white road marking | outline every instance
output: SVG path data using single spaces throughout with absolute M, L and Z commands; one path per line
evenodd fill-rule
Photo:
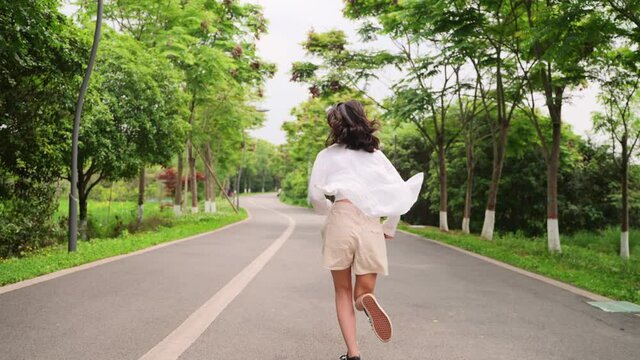
M 295 220 L 286 214 L 257 204 L 251 201 L 255 205 L 276 213 L 287 218 L 289 223 L 285 231 L 265 250 L 221 289 L 194 312 L 179 326 L 153 348 L 138 360 L 175 360 L 189 348 L 213 322 L 218 316 L 241 292 L 277 252 L 292 233 L 295 227 Z
M 106 264 L 115 261 L 152 251 L 169 246 L 175 245 L 187 241 L 212 234 L 240 224 L 250 220 L 252 218 L 250 213 L 248 213 L 248 218 L 235 222 L 209 232 L 203 233 L 189 237 L 163 243 L 129 253 L 106 258 L 65 269 L 26 280 L 0 287 L 0 294 L 2 294 L 47 281 L 69 274 L 84 270 L 90 269 L 100 265 Z
M 404 233 L 418 238 L 427 241 L 449 248 L 468 255 L 485 261 L 498 266 L 526 276 L 543 282 L 548 284 L 568 291 L 595 301 L 612 301 L 612 299 L 605 297 L 571 285 L 567 284 L 563 282 L 546 277 L 502 262 L 485 256 L 481 255 L 447 244 L 424 237 L 399 229 L 398 230 Z

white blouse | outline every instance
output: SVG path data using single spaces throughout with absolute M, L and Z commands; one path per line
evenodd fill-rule
M 335 143 L 318 153 L 314 162 L 308 185 L 308 199 L 317 214 L 328 215 L 333 204 L 325 195 L 335 195 L 335 199 L 347 198 L 364 213 L 370 216 L 377 217 L 386 216 L 387 218 L 383 224 L 384 233 L 390 236 L 394 236 L 401 215 L 409 211 L 418 198 L 424 176 L 423 172 L 417 173 L 405 182 L 399 173 L 381 150 L 377 149 L 370 153 L 364 150 L 347 149 L 346 145 Z

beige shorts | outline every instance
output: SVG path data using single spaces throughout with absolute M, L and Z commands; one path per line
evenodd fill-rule
M 349 202 L 339 201 L 333 204 L 321 229 L 322 241 L 322 254 L 324 267 L 330 270 L 342 270 L 351 267 L 354 274 L 359 275 L 374 273 L 388 275 L 388 265 L 386 243 L 381 222 L 379 217 L 371 217 L 362 212 L 359 208 Z

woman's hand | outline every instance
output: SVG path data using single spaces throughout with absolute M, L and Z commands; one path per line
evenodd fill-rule
M 395 237 L 388 235 L 385 233 L 384 235 L 386 240 L 391 240 L 395 239 Z

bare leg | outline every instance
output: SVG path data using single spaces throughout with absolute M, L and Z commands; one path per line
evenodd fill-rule
M 375 288 L 376 283 L 377 275 L 376 273 L 369 273 L 371 274 L 356 275 L 355 288 L 353 294 L 353 299 L 355 303 L 355 308 L 360 311 L 363 310 L 361 302 L 358 301 L 361 296 L 368 293 L 373 293 Z
M 347 357 L 359 355 L 356 338 L 356 322 L 352 299 L 353 294 L 352 287 L 351 268 L 343 270 L 335 270 L 331 271 L 333 279 L 335 292 L 335 299 L 337 316 L 343 337 L 348 349 Z

